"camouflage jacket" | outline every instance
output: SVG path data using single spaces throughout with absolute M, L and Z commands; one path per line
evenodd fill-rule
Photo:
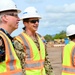
M 15 40 L 14 41 L 14 45 L 16 53 L 21 62 L 21 64 L 23 71 L 24 75 L 25 75 L 25 70 L 24 69 L 25 63 L 25 59 L 26 53 L 24 51 L 24 47 L 23 46 L 19 41 Z M 46 70 L 46 74 L 49 75 L 55 75 L 51 73 L 53 73 L 53 69 L 50 62 L 48 56 L 47 51 L 46 49 L 46 53 L 45 64 L 44 66 Z M 34 39 L 34 41 L 36 44 L 39 50 L 39 45 Z

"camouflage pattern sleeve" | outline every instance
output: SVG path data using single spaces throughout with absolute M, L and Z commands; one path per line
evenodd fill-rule
M 45 63 L 44 67 L 45 65 L 46 74 L 49 75 L 54 75 L 52 66 L 51 65 L 50 61 L 48 56 L 47 49 L 44 50 L 46 50 L 46 54 Z
M 4 61 L 5 61 L 5 45 L 3 40 L 1 36 L 0 37 L 0 63 Z
M 23 72 L 23 75 L 25 75 L 25 68 L 24 70 L 25 62 L 25 54 L 26 56 L 23 45 L 18 41 L 16 40 L 14 40 L 14 45 L 15 51 L 21 63 L 22 68 Z

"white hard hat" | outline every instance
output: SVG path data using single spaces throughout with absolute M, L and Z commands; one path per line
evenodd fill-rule
M 15 4 L 12 0 L 0 0 L 0 12 L 10 10 L 17 10 L 18 12 L 18 13 L 22 11 L 18 10 Z
M 66 30 L 66 35 L 69 36 L 74 35 L 75 33 L 75 25 L 73 24 L 71 25 L 69 25 Z
M 36 18 L 42 19 L 41 18 L 41 17 L 38 13 L 37 9 L 33 7 L 28 7 L 24 10 L 23 15 L 21 18 L 21 20 L 28 18 L 33 18 L 31 17 Z

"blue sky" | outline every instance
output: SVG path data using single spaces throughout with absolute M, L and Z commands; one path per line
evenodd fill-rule
M 66 30 L 66 27 L 71 24 L 75 24 L 75 0 L 13 0 L 16 4 L 18 8 L 22 11 L 19 15 L 19 17 L 21 17 L 23 12 L 24 11 L 26 7 L 33 6 L 37 9 L 39 13 L 42 17 L 42 19 L 41 19 L 39 24 L 38 33 L 42 35 L 43 36 L 47 34 L 53 35 L 60 32 L 60 31 L 65 30 Z M 22 21 L 20 21 L 18 29 L 13 32 L 12 35 L 15 36 L 19 34 L 21 31 L 22 33 L 22 29 L 23 25 Z

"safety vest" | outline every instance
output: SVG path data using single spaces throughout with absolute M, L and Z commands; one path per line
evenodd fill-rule
M 62 75 L 75 75 L 75 67 L 74 65 L 75 61 L 74 63 L 75 57 L 75 43 L 71 41 L 64 47 L 63 53 L 63 57 L 62 70 Z
M 45 58 L 45 47 L 42 41 L 38 35 L 37 35 L 40 46 L 40 50 L 39 51 L 36 45 L 32 39 L 31 40 L 30 36 L 29 36 L 25 33 L 23 32 L 18 36 L 15 38 L 22 43 L 26 48 L 25 51 L 26 49 L 26 54 L 27 54 L 25 62 L 25 67 L 26 75 L 46 75 L 45 72 L 44 64 Z
M 20 62 L 18 58 L 19 57 L 17 57 L 12 44 L 10 39 L 6 36 L 6 34 L 1 31 L 0 32 L 0 36 L 3 38 L 5 46 L 5 61 L 1 62 L 0 65 L 0 75 L 22 75 L 22 72 Z

